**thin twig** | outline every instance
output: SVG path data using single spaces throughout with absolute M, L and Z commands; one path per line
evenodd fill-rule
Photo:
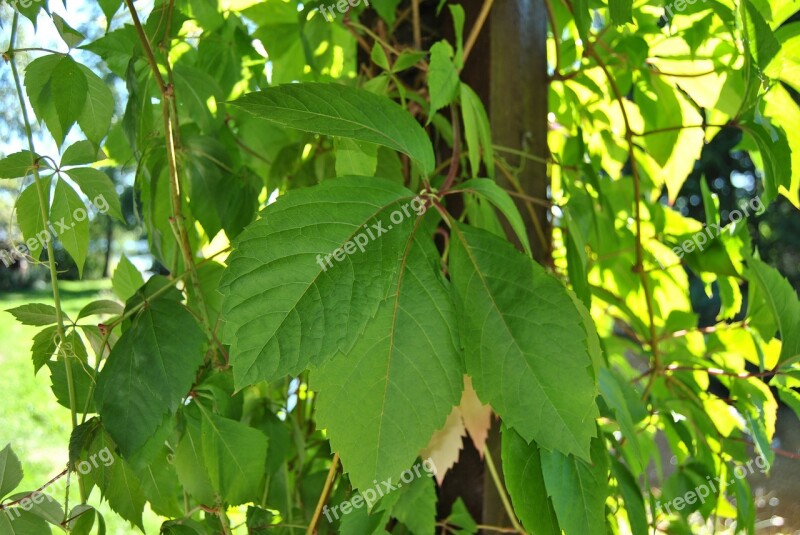
M 488 17 L 495 0 L 484 0 L 484 3 L 476 21 L 472 28 L 471 32 L 464 47 L 463 61 L 465 64 L 472 50 L 476 43 L 480 33 Z
M 339 463 L 339 454 L 335 453 L 331 463 L 323 489 L 321 493 L 313 516 L 307 530 L 307 535 L 314 535 L 317 524 L 322 514 L 323 509 L 328 498 Z
M 485 460 L 493 481 L 500 497 L 507 514 L 512 524 L 517 532 L 524 534 L 526 533 L 522 526 L 520 525 L 513 508 L 511 505 L 510 500 L 500 479 L 497 469 L 495 465 L 489 448 L 487 446 L 484 450 L 484 454 Z
M 54 250 L 52 239 L 46 239 L 46 245 L 56 317 L 56 330 L 59 341 L 59 347 L 63 347 L 65 340 L 64 314 L 62 310 Z M 9 59 L 16 90 L 18 96 L 26 134 L 30 151 L 36 154 L 30 121 L 28 115 L 15 59 L 12 54 Z M 77 426 L 77 401 L 74 378 L 69 355 L 65 354 L 64 359 L 70 412 L 71 416 L 72 430 Z M 45 228 L 49 227 L 48 198 L 39 176 L 38 167 L 33 167 L 34 186 L 36 190 L 40 209 L 40 217 Z M 19 12 L 15 11 L 12 22 L 10 42 L 10 48 L 14 46 L 18 26 Z M 85 502 L 86 496 L 83 480 L 79 480 L 80 498 L 82 503 Z M 68 509 L 69 484 L 68 484 L 65 502 L 65 510 Z M 69 483 L 69 472 L 67 472 L 68 483 Z
M 177 164 L 176 145 L 179 128 L 177 115 L 175 115 L 173 102 L 175 98 L 173 85 L 167 85 L 161 74 L 151 45 L 145 33 L 132 0 L 125 0 L 141 43 L 161 93 L 161 100 L 169 175 L 170 188 L 173 216 L 176 224 L 178 237 L 178 244 L 184 260 L 184 266 L 190 273 L 190 280 L 194 289 L 196 302 L 207 338 L 212 339 L 213 333 L 198 274 L 182 211 L 182 199 L 180 179 Z
M 451 105 L 451 121 L 453 133 L 453 141 L 451 161 L 448 174 L 441 188 L 441 192 L 446 193 L 452 186 L 458 173 L 461 153 L 461 134 L 460 121 L 456 105 Z
M 64 476 L 68 473 L 68 469 L 64 469 L 64 470 L 37 489 L 13 501 L 4 504 L 0 504 L 0 511 L 14 506 L 18 504 L 36 494 L 39 493 L 59 479 Z
M 420 5 L 419 7 L 420 0 L 412 0 L 412 9 L 413 31 L 414 45 L 417 50 L 421 50 L 422 46 L 421 21 L 420 10 Z
M 653 357 L 655 370 L 660 370 L 661 364 L 655 322 L 654 306 L 652 301 L 647 274 L 644 269 L 644 252 L 642 240 L 641 194 L 641 180 L 635 154 L 635 147 L 633 141 L 634 134 L 625 105 L 625 100 L 614 78 L 608 68 L 594 48 L 588 47 L 586 53 L 594 58 L 604 73 L 619 105 L 626 130 L 625 135 L 628 146 L 628 153 L 632 172 L 634 191 L 634 215 L 636 231 L 635 240 L 636 247 L 635 251 L 636 259 L 634 270 L 639 276 L 644 294 L 649 323 L 650 347 Z M 655 379 L 658 373 L 653 373 L 643 395 L 643 399 L 647 398 L 654 384 Z

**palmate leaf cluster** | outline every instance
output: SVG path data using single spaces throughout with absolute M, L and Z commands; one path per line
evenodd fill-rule
M 737 131 L 741 150 L 759 165 L 757 197 L 766 210 L 780 196 L 800 209 L 799 110 L 792 94 L 800 90 L 800 32 L 792 1 L 697 2 L 672 11 L 646 3 L 549 0 L 549 199 L 532 199 L 512 186 L 537 148 L 496 146 L 482 98 L 461 79 L 470 61 L 463 8 L 437 5 L 440 24 L 454 24 L 452 43 L 434 34 L 424 52 L 401 40 L 409 22 L 403 1 L 358 6 L 332 24 L 319 15 L 318 3 L 278 0 L 226 2 L 224 8 L 198 0 L 157 1 L 149 13 L 131 13 L 128 2 L 102 0 L 102 35 L 90 42 L 42 3 L 12 11 L 10 58 L 20 98 L 55 142 L 60 154 L 38 154 L 36 146 L 0 158 L 0 179 L 21 181 L 15 219 L 35 259 L 48 247 L 37 236 L 56 238 L 81 268 L 90 246 L 87 221 L 74 216 L 102 194 L 109 215 L 122 219 L 118 194 L 103 168 L 129 172 L 152 254 L 170 275 L 145 279 L 124 256 L 113 275 L 114 298 L 92 302 L 72 320 L 55 304 L 30 304 L 10 311 L 21 324 L 40 328 L 31 343 L 34 371 L 49 367 L 54 398 L 74 415 L 67 464 L 81 488 L 70 493 L 70 512 L 52 499 L 12 520 L 0 514 L 0 533 L 56 531 L 66 518 L 74 533 L 104 533 L 104 518 L 91 505 L 103 500 L 126 521 L 145 530 L 145 505 L 158 515 L 162 533 L 231 533 L 234 525 L 289 534 L 311 524 L 321 533 L 477 533 L 477 525 L 460 499 L 447 517 L 436 517 L 437 486 L 468 436 L 483 451 L 489 424 L 499 431 L 502 454 L 485 460 L 501 471 L 515 525 L 531 534 L 684 531 L 706 521 L 753 533 L 757 514 L 747 482 L 731 475 L 755 455 L 772 465 L 777 399 L 800 413 L 800 303 L 793 288 L 753 247 L 747 222 L 719 211 L 714 191 L 702 185 L 706 220 L 700 223 L 671 208 L 706 143 L 724 129 Z M 426 457 L 441 461 L 436 479 L 420 476 L 374 504 L 334 518 L 318 515 L 316 505 L 340 506 L 384 481 L 395 481 Z M 67 52 L 19 50 L 18 30 L 41 12 L 53 22 Z M 722 299 L 716 326 L 700 329 L 689 299 L 690 274 Z M 549 247 L 525 226 L 535 202 L 548 206 L 553 226 L 553 264 L 542 266 L 532 255 Z M 21 464 L 9 447 L 0 451 L 0 498 L 19 511 Z M 663 509 L 711 477 L 732 481 L 702 503 Z M 77 468 L 107 448 L 113 460 L 85 474 Z M 101 77 L 75 59 L 91 52 L 108 70 Z M 658 443 L 666 444 L 677 468 L 664 467 Z M 125 87 L 124 95 L 110 91 L 106 77 Z

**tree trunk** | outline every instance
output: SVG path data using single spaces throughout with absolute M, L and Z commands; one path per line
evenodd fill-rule
M 540 160 L 549 157 L 547 143 L 548 81 L 546 46 L 547 38 L 547 14 L 543 0 L 496 0 L 466 64 L 461 78 L 476 91 L 486 105 L 495 145 L 528 152 Z M 468 439 L 465 446 L 458 464 L 446 479 L 440 493 L 440 512 L 449 513 L 453 495 L 466 495 L 465 502 L 472 515 L 483 525 L 510 526 L 509 521 L 493 481 L 485 467 L 475 460 L 479 457 Z M 549 265 L 551 257 L 551 243 L 547 209 L 541 206 L 528 204 L 516 197 L 518 207 L 526 224 L 529 239 L 536 261 Z M 523 166 L 516 178 L 525 195 L 541 199 L 547 199 L 549 184 L 547 165 L 496 151 L 512 171 Z M 462 0 L 457 2 L 464 7 L 467 19 L 465 33 L 469 34 L 484 4 L 484 0 Z M 496 419 L 487 443 L 502 478 L 499 428 Z M 498 183 L 507 190 L 515 191 L 514 186 L 498 167 L 496 171 Z M 482 485 L 482 497 L 469 491 L 477 485 Z M 450 28 L 442 28 L 443 34 L 453 36 Z

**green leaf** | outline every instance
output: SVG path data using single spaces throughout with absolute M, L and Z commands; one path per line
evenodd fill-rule
M 424 471 L 421 476 L 414 479 L 410 484 L 398 483 L 398 485 L 402 485 L 401 494 L 391 510 L 391 515 L 409 529 L 413 535 L 428 535 L 436 532 L 436 513 L 437 499 L 436 488 L 433 478 L 428 476 Z
M 55 70 L 65 56 L 57 54 L 51 54 L 33 60 L 25 70 L 25 85 L 27 95 L 36 116 L 39 120 L 43 121 L 59 146 L 63 143 L 66 131 L 61 124 L 51 81 Z M 73 61 L 69 57 L 67 61 Z
M 57 236 L 64 248 L 68 252 L 75 262 L 81 275 L 88 251 L 89 239 L 89 232 L 88 215 L 84 203 L 78 194 L 64 180 L 58 180 L 54 192 L 50 215 L 50 219 Z
M 375 42 L 372 49 L 371 54 L 371 58 L 374 63 L 383 69 L 387 71 L 391 69 L 388 58 L 384 49 L 378 42 Z
M 267 437 L 261 432 L 236 421 L 207 412 L 204 408 L 202 423 L 202 443 L 203 453 L 210 480 L 214 488 L 230 506 L 258 500 L 261 495 L 260 484 L 264 474 L 268 443 Z
M 480 173 L 481 155 L 482 155 L 489 178 L 494 177 L 495 170 L 494 153 L 492 142 L 491 126 L 484 105 L 476 93 L 468 85 L 461 83 L 460 95 L 464 125 L 465 135 L 473 177 L 477 177 Z
M 32 258 L 38 260 L 47 243 L 52 237 L 42 217 L 42 213 L 36 183 L 30 185 L 20 194 L 15 205 L 15 212 L 17 216 L 17 222 L 25 240 L 25 244 Z M 50 187 L 51 179 L 47 177 L 40 179 L 40 183 L 46 207 L 45 212 L 49 212 Z
M 0 514 L 0 535 L 48 535 L 52 534 L 52 530 L 46 521 L 42 518 L 28 511 L 23 510 L 20 506 L 15 506 L 4 514 Z
M 373 2 L 370 4 L 384 21 L 391 26 L 393 26 L 395 21 L 398 7 L 402 0 L 384 0 L 379 2 Z
M 123 1 L 119 0 L 97 0 L 100 6 L 107 22 L 107 30 L 110 25 L 112 21 L 114 16 L 118 10 Z
M 64 519 L 64 513 L 63 506 L 53 497 L 40 492 L 38 495 L 33 497 L 40 501 L 42 503 L 37 503 L 33 501 L 31 513 L 43 519 L 52 525 L 59 526 Z
M 602 438 L 593 438 L 591 448 L 591 464 L 586 461 L 554 451 L 541 451 L 542 470 L 546 487 L 553 504 L 560 527 L 567 533 L 578 533 L 590 535 L 603 535 L 607 533 L 605 522 L 605 503 L 607 495 L 607 483 L 609 458 Z
M 428 118 L 432 118 L 436 111 L 446 106 L 455 100 L 460 81 L 458 72 L 452 59 L 455 52 L 447 41 L 439 41 L 430 48 L 431 56 L 428 73 L 428 82 L 431 104 Z
M 77 120 L 85 105 L 89 88 L 86 75 L 79 65 L 69 56 L 63 56 L 53 70 L 50 82 L 51 86 L 51 96 L 55 105 L 61 131 L 66 134 Z
M 494 205 L 505 216 L 527 253 L 532 255 L 525 224 L 513 200 L 507 192 L 501 188 L 492 180 L 476 178 L 465 182 L 459 185 L 456 189 L 482 196 Z
M 633 21 L 632 12 L 633 0 L 609 0 L 609 11 L 612 24 L 619 25 L 625 24 Z
M 12 154 L 0 160 L 0 178 L 7 179 L 21 178 L 25 177 L 35 168 L 44 166 L 47 167 L 45 163 L 40 161 L 40 157 L 36 154 L 26 150 Z
M 107 300 L 98 300 L 90 303 L 83 307 L 79 313 L 77 319 L 78 320 L 95 315 L 106 315 L 115 316 L 120 315 L 124 312 L 124 307 L 115 301 Z
M 70 49 L 76 46 L 86 38 L 79 32 L 68 25 L 60 15 L 54 13 L 52 16 L 53 23 L 60 36 Z
M 196 418 L 187 416 L 185 431 L 179 442 L 175 452 L 174 463 L 180 483 L 186 490 L 190 494 L 201 503 L 213 503 L 215 499 L 215 492 L 209 477 L 203 452 L 203 437 L 201 431 L 201 422 Z M 185 415 L 188 411 L 182 411 Z
M 78 65 L 86 80 L 87 86 L 85 100 L 77 117 L 77 122 L 89 140 L 99 146 L 110 127 L 114 109 L 114 102 L 113 95 L 105 81 L 97 76 L 94 72 L 84 65 Z
M 457 69 L 461 70 L 464 64 L 463 57 L 463 44 L 463 33 L 465 21 L 465 15 L 464 8 L 458 4 L 448 4 L 452 19 L 453 17 L 456 50 L 454 62 Z
M 563 220 L 566 227 L 566 237 L 565 241 L 568 275 L 571 286 L 576 295 L 587 308 L 591 308 L 591 291 L 588 280 L 586 246 L 581 230 L 572 213 L 571 207 L 567 206 L 563 209 Z
M 744 23 L 746 27 L 746 42 L 751 55 L 755 60 L 759 70 L 764 71 L 772 60 L 779 53 L 781 45 L 775 37 L 772 30 L 757 7 L 756 7 L 751 0 L 745 0 L 744 5 L 743 16 L 745 19 Z
M 100 421 L 98 417 L 93 417 L 74 428 L 71 433 L 69 441 L 69 466 L 74 467 L 79 460 L 83 452 L 88 449 L 93 442 L 95 438 L 97 431 L 101 429 L 100 425 Z
M 462 498 L 458 496 L 452 507 L 450 514 L 447 519 L 448 525 L 457 527 L 459 529 L 455 531 L 455 535 L 474 535 L 478 530 L 477 525 L 468 510 Z
M 102 150 L 98 150 L 92 142 L 87 140 L 81 140 L 71 145 L 64 150 L 61 159 L 61 167 L 67 166 L 91 164 L 106 157 Z
M 510 243 L 485 231 L 454 222 L 452 227 L 450 270 L 458 314 L 461 320 L 462 345 L 465 349 L 467 370 L 482 402 L 490 404 L 508 426 L 513 428 L 527 441 L 536 440 L 542 447 L 589 458 L 589 441 L 596 433 L 594 420 L 598 413 L 594 400 L 596 388 L 583 318 L 565 287 L 529 257 L 517 251 Z
M 205 336 L 193 316 L 181 304 L 163 299 L 149 302 L 116 343 L 97 379 L 95 401 L 106 428 L 124 455 L 129 456 L 141 448 L 162 422 L 164 414 L 174 414 L 193 383 L 196 369 L 203 363 Z
M 765 112 L 770 118 L 786 135 L 787 143 L 790 148 L 800 146 L 800 131 L 793 126 L 800 123 L 800 109 L 793 99 L 787 88 L 781 85 L 777 85 L 771 88 L 766 98 L 767 104 Z M 779 187 L 780 192 L 790 200 L 800 210 L 800 172 L 791 172 L 791 184 L 787 187 Z M 800 152 L 796 148 L 791 150 L 791 162 L 792 170 L 800 170 Z M 796 68 L 798 75 L 798 82 L 795 87 L 800 89 L 800 34 L 796 40 L 797 56 Z M 796 23 L 796 27 L 800 32 L 800 23 Z M 784 66 L 783 74 L 787 70 Z
M 438 427 L 442 425 L 462 392 L 462 372 L 455 346 L 454 319 L 437 253 L 428 237 L 420 235 L 424 203 L 408 190 L 387 180 L 353 177 L 326 181 L 315 187 L 294 191 L 278 199 L 239 237 L 220 286 L 225 297 L 225 339 L 231 346 L 230 357 L 237 389 L 265 379 L 272 380 L 328 363 L 312 373 L 312 388 L 318 391 L 318 425 L 327 428 L 329 437 L 356 487 L 370 486 L 373 480 L 395 475 L 410 465 Z M 407 410 L 408 398 L 419 400 L 417 410 L 411 413 Z M 336 206 L 338 220 L 332 220 L 325 206 Z M 418 318 L 426 318 L 424 328 Z
M 225 273 L 220 283 L 220 291 L 226 296 L 223 313 L 226 322 L 223 340 L 230 345 L 230 355 L 237 389 L 264 380 L 272 380 L 298 374 L 309 366 L 317 366 L 329 359 L 339 350 L 349 351 L 368 319 L 374 316 L 379 304 L 396 286 L 396 275 L 390 279 L 379 274 L 396 268 L 415 223 L 414 211 L 391 230 L 390 214 L 417 198 L 411 191 L 384 179 L 371 179 L 367 182 L 360 176 L 325 181 L 319 186 L 288 192 L 264 210 L 260 219 L 248 227 L 237 239 Z M 328 207 L 337 208 L 337 221 L 331 218 Z M 374 284 L 364 285 L 357 281 L 374 280 Z
M 81 190 L 98 210 L 102 208 L 107 208 L 108 213 L 120 221 L 124 222 L 120 201 L 115 186 L 107 174 L 97 169 L 86 167 L 79 167 L 64 172 L 79 186 Z
M 100 489 L 102 497 L 107 500 L 112 509 L 124 519 L 139 527 L 144 533 L 144 527 L 142 521 L 142 514 L 146 501 L 141 489 L 141 485 L 126 460 L 116 454 L 116 450 L 114 442 L 106 432 L 100 431 L 95 437 L 82 461 L 91 464 L 91 469 L 87 475 L 90 480 Z M 110 458 L 110 463 L 104 460 Z M 93 455 L 96 461 L 92 462 Z
M 126 301 L 135 294 L 138 289 L 145 283 L 141 274 L 124 254 L 122 255 L 112 277 L 112 287 L 115 293 L 122 301 Z
M 68 526 L 72 535 L 91 535 L 96 518 L 98 521 L 98 533 L 104 533 L 105 527 L 105 522 L 101 514 L 91 506 L 84 504 L 75 506 L 69 514 L 67 518 L 73 519 L 68 522 Z M 63 511 L 61 517 L 57 523 L 60 524 L 63 520 Z
M 505 482 L 516 513 L 524 526 L 529 530 L 535 530 L 535 533 L 543 535 L 557 535 L 561 534 L 552 501 L 549 497 L 545 485 L 539 448 L 535 443 L 528 444 L 519 434 L 512 429 L 503 426 L 502 433 L 502 463 Z
M 424 53 L 407 50 L 403 50 L 395 61 L 394 65 L 392 67 L 392 73 L 398 73 L 414 66 L 426 56 Z
M 52 357 L 56 350 L 57 345 L 56 341 L 57 327 L 55 324 L 40 331 L 33 337 L 32 354 L 32 358 L 35 374 Z
M 791 157 L 792 151 L 789 145 L 785 134 L 782 129 L 773 127 L 769 130 L 760 124 L 753 122 L 742 123 L 742 129 L 746 137 L 754 143 L 762 159 L 764 175 L 763 179 L 764 189 L 763 202 L 768 203 L 777 198 L 780 187 L 790 188 L 792 183 L 792 162 Z
M 8 309 L 7 312 L 11 313 L 18 321 L 24 325 L 37 326 L 45 326 L 57 323 L 57 311 L 53 306 L 45 304 L 35 303 L 31 303 L 12 309 Z
M 631 473 L 626 466 L 619 462 L 614 457 L 610 457 L 612 472 L 617 482 L 620 493 L 625 503 L 625 507 L 632 534 L 647 534 L 649 529 L 646 511 L 642 492 L 635 477 Z
M 171 517 L 181 517 L 183 513 L 183 502 L 177 499 L 183 494 L 172 459 L 172 450 L 164 444 L 162 439 L 161 450 L 158 455 L 147 463 L 142 468 L 135 470 L 141 483 L 142 491 L 154 512 L 160 516 Z
M 626 445 L 633 451 L 633 456 L 629 459 L 637 473 L 642 473 L 645 465 L 638 440 L 638 435 L 627 399 L 621 385 L 622 380 L 610 370 L 604 368 L 600 370 L 599 383 L 601 392 L 606 403 L 613 411 L 620 426 L 622 433 L 626 440 Z
M 755 258 L 748 258 L 749 276 L 751 283 L 757 285 L 763 298 L 772 314 L 781 335 L 781 351 L 778 364 L 800 355 L 800 302 L 791 284 L 774 268 Z M 756 303 L 751 303 L 751 308 Z
M 19 485 L 23 477 L 23 472 L 21 464 L 18 458 L 11 448 L 11 444 L 7 444 L 0 452 L 0 499 L 7 495 Z
M 368 177 L 374 175 L 378 164 L 378 147 L 377 145 L 344 138 L 335 140 L 336 168 L 336 172 L 337 176 L 363 176 Z
M 345 137 L 386 146 L 406 154 L 418 163 L 423 173 L 428 174 L 434 170 L 435 160 L 431 144 L 424 130 L 405 110 L 391 100 L 363 90 L 336 84 L 303 83 L 273 87 L 254 93 L 250 93 L 232 103 L 256 116 L 278 125 L 324 135 Z
M 454 405 L 459 401 L 463 386 L 463 372 L 456 340 L 456 321 L 446 286 L 440 271 L 438 254 L 427 236 L 420 237 L 414 229 L 399 261 L 394 258 L 391 292 L 384 298 L 351 349 L 346 350 L 311 373 L 310 387 L 318 392 L 317 424 L 326 428 L 333 449 L 340 453 L 344 469 L 348 472 L 353 485 L 362 490 L 372 485 L 373 479 L 384 480 L 399 473 L 410 465 L 435 432 L 443 426 Z M 408 411 L 410 400 L 414 400 L 414 411 Z
M 589 32 L 591 27 L 593 15 L 589 7 L 589 0 L 573 0 L 574 20 L 576 26 L 580 37 L 584 42 L 588 42 L 589 36 Z

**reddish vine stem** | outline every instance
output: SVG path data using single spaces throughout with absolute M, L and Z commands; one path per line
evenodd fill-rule
M 160 70 L 151 45 L 142 25 L 132 0 L 124 0 L 131 15 L 133 23 L 154 77 L 161 93 L 162 112 L 166 144 L 167 160 L 170 177 L 170 187 L 173 215 L 178 236 L 177 241 L 183 257 L 185 266 L 189 273 L 201 319 L 208 339 L 213 339 L 213 332 L 204 298 L 202 294 L 200 282 L 189 239 L 182 210 L 181 187 L 177 164 L 176 144 L 179 128 L 177 115 L 173 114 L 175 97 L 174 86 L 165 82 Z
M 451 104 L 451 121 L 453 132 L 453 143 L 451 161 L 447 177 L 442 185 L 441 191 L 444 195 L 452 186 L 457 176 L 460 167 L 461 143 L 461 135 L 459 118 L 456 106 Z
M 661 370 L 661 362 L 658 344 L 659 340 L 656 331 L 653 305 L 647 275 L 644 269 L 644 252 L 642 240 L 641 199 L 642 195 L 641 188 L 641 178 L 638 170 L 633 139 L 634 135 L 625 105 L 624 98 L 614 78 L 611 74 L 607 66 L 593 47 L 589 46 L 586 53 L 593 57 L 603 71 L 618 102 L 626 129 L 625 136 L 628 146 L 628 152 L 632 172 L 634 191 L 634 215 L 636 230 L 636 247 L 635 251 L 636 259 L 634 270 L 639 276 L 644 293 L 649 323 L 650 347 L 653 357 L 655 370 Z M 647 398 L 653 386 L 657 373 L 653 373 L 643 395 L 643 399 Z
M 52 478 L 47 482 L 43 485 L 37 489 L 20 498 L 10 502 L 4 504 L 0 504 L 0 510 L 4 510 L 8 508 L 12 507 L 18 504 L 36 494 L 39 493 L 59 479 L 63 477 L 68 473 L 69 469 L 67 468 Z

